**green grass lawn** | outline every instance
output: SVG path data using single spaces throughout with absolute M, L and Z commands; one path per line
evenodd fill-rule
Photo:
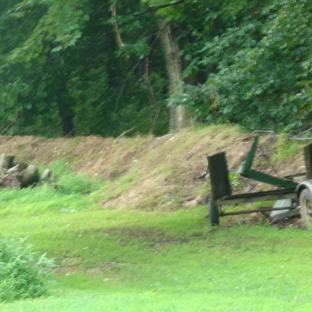
M 312 280 L 312 246 L 310 242 L 312 233 L 294 228 L 281 230 L 266 225 L 222 227 L 213 231 L 205 217 L 206 207 L 201 206 L 191 209 L 182 209 L 172 212 L 152 212 L 129 210 L 102 210 L 95 203 L 98 194 L 94 193 L 88 196 L 76 194 L 62 194 L 55 190 L 44 187 L 19 191 L 4 191 L 0 193 L 0 225 L 2 233 L 10 233 L 17 237 L 29 236 L 28 240 L 40 253 L 47 252 L 49 257 L 54 257 L 59 268 L 53 273 L 49 296 L 32 300 L 23 300 L 0 304 L 0 311 L 73 311 L 225 311 L 312 311 L 312 293 L 310 289 Z

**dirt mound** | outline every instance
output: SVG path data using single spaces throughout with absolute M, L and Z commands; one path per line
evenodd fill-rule
M 100 201 L 101 207 L 158 210 L 171 210 L 183 207 L 188 208 L 204 202 L 210 189 L 207 173 L 207 163 L 206 156 L 222 151 L 226 151 L 229 171 L 235 172 L 245 159 L 253 141 L 252 137 L 233 127 L 215 126 L 197 130 L 186 130 L 157 140 L 153 137 L 118 138 L 84 137 L 49 139 L 29 136 L 23 137 L 16 136 L 12 137 L 4 136 L 0 137 L 0 152 L 12 153 L 21 161 L 46 167 L 51 163 L 60 159 L 65 159 L 71 169 L 77 172 L 83 172 L 90 176 L 95 176 L 106 181 L 107 186 Z M 303 171 L 304 161 L 302 152 L 273 169 L 265 155 L 272 153 L 273 148 L 276 137 L 267 136 L 260 139 L 261 149 L 258 149 L 253 166 L 262 171 L 270 174 L 284 176 Z M 242 179 L 237 185 L 233 183 L 234 192 L 246 192 L 271 189 L 270 186 Z

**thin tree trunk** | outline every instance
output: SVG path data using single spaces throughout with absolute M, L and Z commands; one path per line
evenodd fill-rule
M 57 102 L 58 107 L 59 115 L 61 121 L 63 138 L 64 137 L 68 137 L 75 136 L 74 117 L 74 113 L 71 106 L 71 99 L 67 92 L 66 87 L 66 79 L 61 79 L 62 84 L 59 85 L 58 104 Z
M 65 104 L 59 103 L 58 106 L 60 119 L 61 119 L 63 137 L 70 137 L 75 136 L 75 131 L 73 119 L 74 119 L 74 114 L 72 113 L 70 108 Z
M 161 31 L 160 39 L 162 43 L 168 75 L 169 81 L 169 94 L 172 95 L 178 91 L 179 84 L 182 78 L 182 69 L 181 60 L 179 54 L 179 49 L 178 45 L 174 41 L 173 35 L 169 23 L 166 19 L 162 19 L 158 21 L 158 26 Z M 183 105 L 179 105 L 170 107 L 170 118 L 169 131 L 171 132 L 180 130 L 180 129 L 189 125 L 189 120 L 188 120 L 185 108 Z

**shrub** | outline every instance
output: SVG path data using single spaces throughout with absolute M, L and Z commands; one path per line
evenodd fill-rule
M 47 294 L 47 287 L 49 279 L 49 273 L 54 264 L 53 259 L 48 259 L 45 254 L 38 258 L 36 257 L 37 253 L 31 250 L 32 246 L 30 244 L 26 244 L 26 238 L 21 238 L 17 240 L 10 236 L 0 236 L 0 301 L 10 301 L 19 299 L 34 298 Z
M 61 193 L 66 194 L 88 194 L 101 188 L 105 184 L 98 179 L 94 178 L 90 178 L 85 175 L 81 173 L 77 174 L 72 172 L 66 164 L 65 160 L 59 160 L 49 165 L 50 169 L 57 179 L 57 188 Z
M 60 176 L 57 181 L 58 186 L 58 190 L 64 194 L 88 194 L 100 188 L 101 184 L 101 182 L 96 180 L 97 179 L 91 179 L 82 174 L 69 174 L 61 176 Z

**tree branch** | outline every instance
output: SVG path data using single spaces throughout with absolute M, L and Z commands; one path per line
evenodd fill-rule
M 4 128 L 0 134 L 1 135 L 5 135 L 6 131 L 8 131 L 11 127 L 15 126 L 15 124 L 19 118 L 20 117 L 18 113 L 16 117 L 16 118 L 12 121 Z
M 138 16 L 143 15 L 148 13 L 153 12 L 166 7 L 178 5 L 184 2 L 186 0 L 182 0 L 169 4 L 161 5 L 159 6 L 146 11 L 138 13 L 134 13 L 131 15 L 135 16 Z
M 150 129 L 150 133 L 153 133 L 154 128 L 159 115 L 160 111 L 162 107 L 157 101 L 155 96 L 149 79 L 148 70 L 149 57 L 152 50 L 155 44 L 159 38 L 161 34 L 167 25 L 167 23 L 157 34 L 154 40 L 150 46 L 148 51 L 146 55 L 145 54 L 144 65 L 144 77 L 146 82 L 147 88 L 149 92 L 152 99 L 157 106 L 157 111 L 153 119 Z
M 126 131 L 119 135 L 116 139 L 118 139 L 122 137 L 126 134 L 130 132 L 136 128 L 138 127 L 136 126 L 134 127 L 133 127 L 130 129 Z
M 117 44 L 120 49 L 124 47 L 124 44 L 122 40 L 119 32 L 118 25 L 116 19 L 116 5 L 113 5 L 112 7 L 112 11 L 111 16 L 114 18 L 113 25 L 116 38 L 116 40 Z

